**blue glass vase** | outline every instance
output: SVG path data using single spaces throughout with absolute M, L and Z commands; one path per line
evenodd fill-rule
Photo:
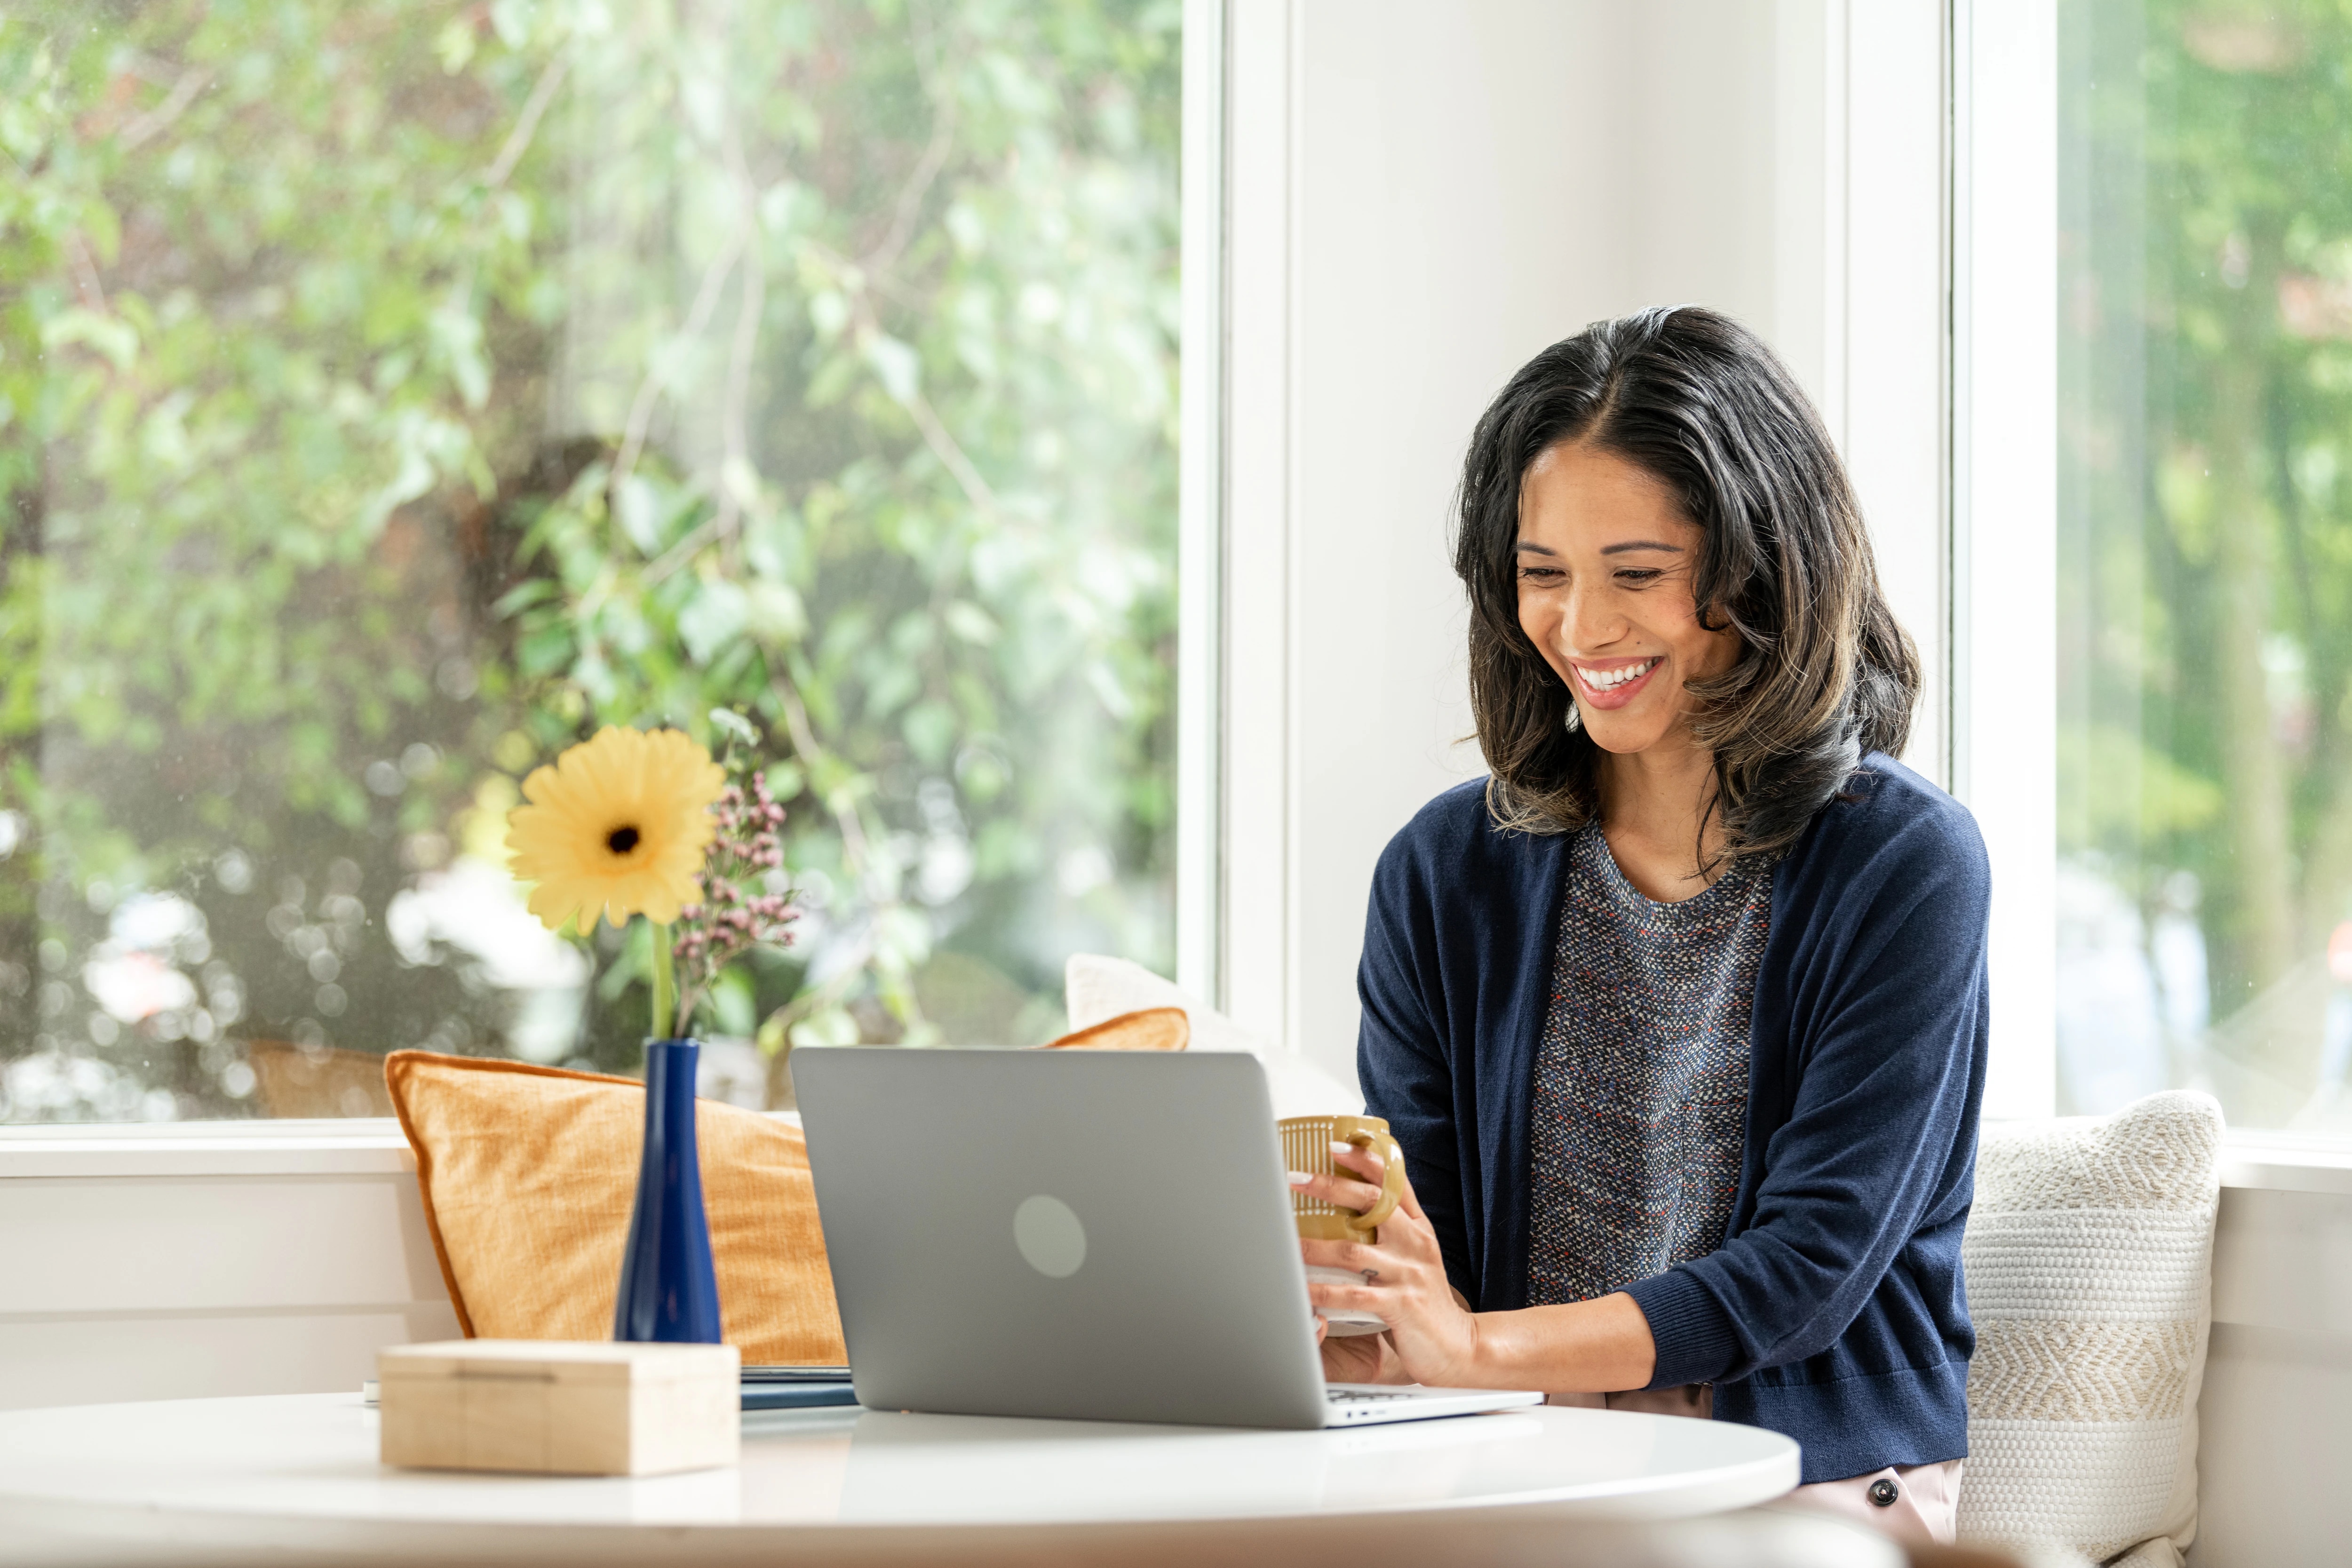
M 614 1337 L 616 1341 L 717 1343 L 722 1341 L 719 1305 L 707 1216 L 701 1189 L 696 1128 L 696 1084 L 699 1044 L 688 1038 L 646 1043 L 645 1135 L 637 1191 L 620 1276 Z

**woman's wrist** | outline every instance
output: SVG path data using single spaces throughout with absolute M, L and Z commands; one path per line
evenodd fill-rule
M 1525 1311 L 1496 1311 L 1469 1314 L 1461 1373 L 1455 1386 L 1508 1388 L 1538 1386 L 1528 1379 Z
M 1437 1386 L 1470 1388 L 1507 1386 L 1492 1381 L 1487 1364 L 1495 1348 L 1487 1342 L 1485 1320 L 1488 1316 L 1464 1310 L 1461 1315 L 1454 1354 L 1439 1380 L 1424 1379 Z
M 1545 1392 L 1614 1393 L 1648 1386 L 1655 1369 L 1655 1348 L 1645 1316 L 1629 1295 L 1618 1292 L 1582 1302 L 1469 1315 L 1457 1386 L 1539 1389 Z
M 1538 1386 L 1523 1380 L 1526 1351 L 1521 1342 L 1525 1312 L 1472 1312 L 1465 1309 L 1461 1314 L 1443 1364 L 1430 1368 L 1417 1380 L 1428 1385 L 1469 1388 L 1522 1388 Z

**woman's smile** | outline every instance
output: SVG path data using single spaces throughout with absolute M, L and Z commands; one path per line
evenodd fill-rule
M 1607 710 L 1626 707 L 1648 685 L 1650 676 L 1664 662 L 1663 656 L 1611 659 L 1570 659 L 1576 677 L 1579 700 L 1599 710 Z

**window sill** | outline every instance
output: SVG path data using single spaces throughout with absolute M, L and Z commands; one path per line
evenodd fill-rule
M 148 1177 L 293 1176 L 404 1173 L 415 1171 L 415 1159 L 396 1121 L 388 1118 L 138 1124 L 27 1125 L 0 1129 L 0 1179 Z
M 2221 1162 L 2221 1184 L 2227 1188 L 2352 1195 L 2352 1139 L 2319 1137 L 2298 1133 L 2247 1131 L 2231 1132 L 2225 1141 Z
M 0 1179 L 59 1178 L 394 1175 L 415 1172 L 415 1159 L 397 1122 L 389 1118 L 166 1123 L 37 1124 L 0 1127 Z M 798 1126 L 797 1112 L 773 1112 L 775 1118 Z

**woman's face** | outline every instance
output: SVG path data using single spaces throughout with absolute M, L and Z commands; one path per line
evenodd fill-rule
M 1702 626 L 1691 586 L 1702 543 L 1701 531 L 1684 517 L 1665 486 L 1623 458 L 1578 443 L 1561 443 L 1542 452 L 1523 477 L 1517 553 L 1519 625 L 1571 690 L 1587 731 L 1609 753 L 1632 754 L 1686 741 L 1685 718 L 1693 705 L 1687 685 L 1729 669 L 1740 653 L 1737 633 Z

